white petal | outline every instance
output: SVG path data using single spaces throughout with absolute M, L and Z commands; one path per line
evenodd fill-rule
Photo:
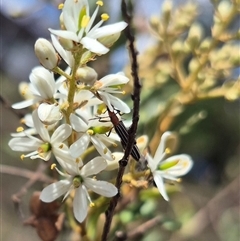
M 70 125 L 66 124 L 63 124 L 56 129 L 51 137 L 51 143 L 53 144 L 57 144 L 61 143 L 67 139 L 70 135 L 72 131 L 72 129 Z
M 87 37 L 83 37 L 80 42 L 84 47 L 85 48 L 92 52 L 100 55 L 105 54 L 110 50 L 107 48 L 102 44 L 95 39 Z
M 120 22 L 116 23 L 104 26 L 94 30 L 95 31 L 90 31 L 88 35 L 89 35 L 89 37 L 97 39 L 98 38 L 99 38 L 111 35 L 119 32 L 126 28 L 127 24 L 128 23 L 123 22 Z
M 91 136 L 91 141 L 99 153 L 103 158 L 111 161 L 112 160 L 113 160 L 111 153 L 111 152 L 106 146 L 103 142 L 102 143 L 98 137 L 97 139 L 98 134 L 94 135 L 96 136 Z
M 157 166 L 158 163 L 162 161 L 166 154 L 165 149 L 168 147 L 166 146 L 168 138 L 173 135 L 171 132 L 164 132 L 162 136 L 157 149 L 154 156 L 154 160 Z
M 26 100 L 13 104 L 12 107 L 14 109 L 20 109 L 25 108 L 34 104 L 38 102 L 38 99 L 28 99 L 30 100 Z
M 84 176 L 88 176 L 95 175 L 102 171 L 103 170 L 107 167 L 107 162 L 103 159 L 105 158 L 100 157 L 96 157 L 90 161 L 85 165 L 82 168 L 80 172 L 80 175 Z
M 182 155 L 176 155 L 168 158 L 161 164 L 169 162 L 178 161 L 178 163 L 174 166 L 165 170 L 169 175 L 176 177 L 182 176 L 188 173 L 191 169 L 193 165 L 193 162 L 190 156 L 185 154 L 180 154 Z
M 37 90 L 42 98 L 47 99 L 48 99 L 52 98 L 54 93 L 55 93 L 55 81 L 53 75 L 53 73 L 49 71 L 42 67 L 35 67 L 32 71 L 29 77 L 29 78 L 31 82 Z
M 8 144 L 13 151 L 15 151 L 28 152 L 37 150 L 42 143 L 43 145 L 43 142 L 37 139 L 33 139 L 26 137 L 21 137 L 17 138 L 14 138 L 10 140 Z
M 85 101 L 89 102 L 93 96 L 93 93 L 88 90 L 83 90 L 79 91 L 79 92 L 75 94 L 74 98 L 74 102 L 78 102 L 80 104 Z M 87 102 L 86 106 L 88 104 Z
M 103 85 L 100 87 L 103 88 L 106 86 L 118 85 L 125 84 L 129 82 L 129 78 L 128 78 L 122 73 L 118 73 L 116 74 L 112 74 L 105 76 L 99 80 Z
M 55 200 L 66 193 L 69 189 L 71 185 L 71 180 L 62 180 L 55 183 L 51 184 L 43 189 L 40 195 L 40 199 L 44 202 L 48 202 L 47 203 L 51 202 Z
M 86 150 L 89 144 L 90 140 L 90 139 L 89 135 L 85 134 L 83 135 L 75 142 L 70 146 L 70 152 L 72 156 L 72 157 L 77 158 Z
M 63 38 L 72 40 L 76 42 L 79 42 L 79 40 L 76 33 L 70 31 L 64 30 L 58 30 L 50 29 L 49 27 L 49 30 L 51 33 Z
M 57 51 L 66 63 L 72 68 L 74 63 L 74 59 L 73 56 L 70 51 L 65 50 L 54 35 L 52 34 L 51 33 L 51 37 L 53 45 Z
M 88 127 L 85 121 L 84 122 L 81 118 L 74 114 L 71 114 L 70 116 L 70 120 L 72 128 L 76 131 L 79 132 L 85 132 L 88 128 Z
M 114 107 L 115 108 L 123 113 L 129 113 L 131 111 L 127 104 L 120 99 L 112 95 L 102 91 L 100 92 L 99 92 L 101 96 L 102 98 L 103 96 L 103 101 L 107 98 L 108 100 Z M 109 105 L 108 106 L 109 108 Z
M 145 156 L 146 161 L 147 160 L 149 168 L 150 168 L 152 173 L 153 172 L 156 170 L 157 166 L 158 163 L 154 161 L 154 160 L 150 154 L 148 152 Z
M 63 11 L 63 19 L 66 29 L 71 31 L 76 32 L 78 31 L 79 19 L 79 14 L 81 13 L 82 9 L 85 5 L 87 13 L 88 11 L 88 1 L 84 0 L 79 1 L 67 0 L 66 0 L 64 4 Z
M 75 193 L 73 203 L 73 210 L 75 218 L 81 223 L 82 222 L 83 222 L 87 215 L 88 205 L 87 201 L 87 197 L 82 187 L 83 186 L 79 186 L 75 191 Z
M 164 186 L 163 177 L 162 179 L 161 174 L 156 171 L 153 175 L 154 180 L 160 193 L 166 201 L 169 201 L 169 199 L 165 189 L 165 184 Z
M 87 188 L 91 190 L 100 195 L 107 197 L 111 197 L 115 196 L 118 192 L 117 188 L 112 184 L 108 182 L 104 181 L 100 181 L 93 179 L 89 178 L 85 178 L 87 179 L 84 179 L 84 183 Z
M 37 110 L 35 110 L 34 112 L 33 110 L 32 116 L 34 124 L 34 126 L 36 129 L 38 134 L 41 136 L 42 140 L 46 141 L 46 142 L 50 143 L 50 138 L 47 128 L 45 126 L 40 120 L 38 116 Z
M 62 146 L 64 147 L 60 149 L 60 148 L 53 147 L 53 152 L 58 162 L 64 170 L 68 173 L 73 176 L 79 174 L 78 170 L 78 166 L 82 166 L 82 162 L 79 160 L 78 161 L 80 162 L 77 167 L 77 165 L 76 161 L 70 154 L 69 149 L 65 148 L 65 146 Z

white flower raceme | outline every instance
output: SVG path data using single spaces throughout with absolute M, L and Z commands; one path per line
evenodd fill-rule
M 57 159 L 60 154 L 62 153 L 58 152 L 62 149 L 68 149 L 64 142 L 70 135 L 72 131 L 71 126 L 67 124 L 63 124 L 56 129 L 50 137 L 49 133 L 44 124 L 39 120 L 38 115 L 36 109 L 32 115 L 34 126 L 41 139 L 35 137 L 27 134 L 26 136 L 13 138 L 9 141 L 9 145 L 12 150 L 22 152 L 31 152 L 26 155 L 22 155 L 21 158 L 29 157 L 33 159 L 39 158 L 47 161 L 51 158 L 51 153 L 53 153 Z
M 95 120 L 91 120 L 87 123 L 82 119 L 78 116 L 74 114 L 70 114 L 70 120 L 72 128 L 76 131 L 80 133 L 82 133 L 79 139 L 70 146 L 70 151 L 72 156 L 76 158 L 80 156 L 87 148 L 90 142 L 93 144 L 99 153 L 104 159 L 112 161 L 113 159 L 111 152 L 107 147 L 103 141 L 104 140 L 107 142 L 111 140 L 105 135 L 106 132 L 110 130 L 112 126 L 110 122 L 106 123 L 100 123 L 99 121 Z
M 32 98 L 23 101 L 12 105 L 12 108 L 17 109 L 21 109 L 35 104 L 39 102 L 42 102 L 47 100 L 51 100 L 55 97 L 57 97 L 57 91 L 61 83 L 56 83 L 54 79 L 53 73 L 52 73 L 41 66 L 38 66 L 33 69 L 29 77 L 30 81 L 30 86 L 29 91 L 33 94 L 28 96 L 32 96 Z
M 166 157 L 166 156 L 170 151 L 166 145 L 168 139 L 171 137 L 172 133 L 170 132 L 165 132 L 162 136 L 162 137 L 153 159 L 149 154 L 146 155 L 146 159 L 148 163 L 148 165 L 152 173 L 155 184 L 156 184 L 159 191 L 165 200 L 168 201 L 169 199 L 166 191 L 165 188 L 163 178 L 176 181 L 179 177 L 184 175 L 188 173 L 192 167 L 193 166 L 193 162 L 190 156 L 189 156 L 185 154 L 177 155 L 167 158 Z
M 100 96 L 103 102 L 107 105 L 110 110 L 110 111 L 114 111 L 113 106 L 118 110 L 124 113 L 129 113 L 130 109 L 127 104 L 118 98 L 112 95 L 113 94 L 121 94 L 125 93 L 121 90 L 122 85 L 125 85 L 130 80 L 121 72 L 114 74 L 110 74 L 106 76 L 95 82 L 95 83 L 92 89 L 97 92 Z
M 96 1 L 97 7 L 92 16 L 90 16 L 89 9 L 89 5 L 87 0 L 66 0 L 62 11 L 63 19 L 63 23 L 66 30 L 57 30 L 49 29 L 51 33 L 63 38 L 72 40 L 76 42 L 81 43 L 83 47 L 94 53 L 99 54 L 105 54 L 110 50 L 99 42 L 98 39 L 107 36 L 120 32 L 128 25 L 124 22 L 121 22 L 101 27 L 104 21 L 105 21 L 109 18 L 107 14 L 102 14 L 102 20 L 94 26 L 92 26 L 98 13 L 99 7 L 103 5 L 103 1 Z
M 51 184 L 42 190 L 40 198 L 43 202 L 51 202 L 65 194 L 64 200 L 73 189 L 75 191 L 73 201 L 73 210 L 75 218 L 80 222 L 83 222 L 87 215 L 88 205 L 88 200 L 91 206 L 94 206 L 88 193 L 88 189 L 100 195 L 107 197 L 111 197 L 116 195 L 118 191 L 116 187 L 112 184 L 108 182 L 104 181 L 100 181 L 89 177 L 90 176 L 95 175 L 104 170 L 107 166 L 106 161 L 101 157 L 96 157 L 90 161 L 85 165 L 81 168 L 77 162 L 72 162 L 72 166 L 68 162 L 69 166 L 63 166 L 67 173 L 65 174 L 61 172 L 57 169 L 60 174 L 67 178 L 58 182 Z

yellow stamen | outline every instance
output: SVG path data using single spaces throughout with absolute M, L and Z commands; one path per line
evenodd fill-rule
M 113 143 L 113 147 L 117 147 L 118 145 L 115 143 Z
M 170 154 L 171 152 L 170 148 L 166 148 L 165 151 L 166 154 Z
M 20 128 L 19 126 L 16 130 L 17 133 L 24 131 L 24 128 L 20 126 Z
M 182 181 L 181 177 L 180 179 L 179 177 L 176 181 L 179 183 Z
M 60 144 L 59 147 L 61 150 L 63 148 L 63 144 Z
M 56 164 L 52 164 L 50 168 L 51 168 L 52 171 L 56 166 Z
M 90 135 L 94 135 L 94 131 L 90 129 L 91 130 L 87 130 L 87 133 Z
M 104 21 L 107 21 L 109 19 L 109 15 L 105 13 L 101 15 L 101 19 Z
M 91 208 L 95 206 L 95 205 L 92 201 L 89 205 Z
M 28 86 L 26 86 L 22 89 L 21 94 L 22 96 L 26 96 L 25 95 L 28 90 Z
M 90 17 L 85 15 L 84 15 L 81 22 L 81 28 L 85 28 L 88 24 L 90 20 Z
M 64 5 L 65 4 L 61 3 L 58 5 L 58 9 L 61 10 L 63 9 Z
M 108 150 L 107 148 L 104 148 L 104 154 L 106 154 Z
M 122 94 L 125 95 L 127 93 L 124 91 L 122 91 Z
M 103 6 L 103 1 L 97 1 L 96 4 L 100 6 Z
M 25 157 L 25 156 L 23 153 L 20 157 L 22 161 Z

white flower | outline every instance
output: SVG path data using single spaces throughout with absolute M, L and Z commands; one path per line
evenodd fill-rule
M 89 9 L 89 5 L 87 0 L 77 0 L 79 1 L 71 0 L 66 0 L 64 4 L 63 11 L 62 10 L 63 18 L 63 22 L 66 30 L 57 30 L 49 29 L 51 33 L 63 38 L 72 40 L 76 42 L 81 43 L 83 47 L 94 53 L 99 54 L 103 54 L 108 53 L 109 49 L 99 42 L 97 39 L 117 33 L 123 30 L 127 25 L 125 22 L 121 22 L 100 27 L 108 18 L 107 14 L 102 14 L 102 20 L 93 27 L 92 26 L 98 13 L 99 7 L 103 5 L 103 1 L 97 1 L 97 7 L 92 16 L 90 18 Z
M 153 159 L 148 153 L 146 156 L 146 160 L 148 161 L 148 165 L 151 170 L 155 184 L 156 184 L 159 191 L 165 200 L 168 201 L 169 199 L 165 189 L 163 178 L 176 181 L 178 177 L 182 176 L 188 173 L 192 167 L 193 166 L 193 162 L 190 156 L 184 154 L 178 155 L 173 156 L 168 158 L 165 158 L 167 154 L 168 154 L 170 150 L 166 147 L 167 140 L 172 136 L 172 132 L 165 132 L 162 136 L 162 137 Z
M 80 222 L 83 222 L 87 215 L 88 205 L 88 200 L 91 206 L 94 206 L 88 193 L 88 189 L 100 195 L 107 197 L 111 197 L 116 195 L 118 191 L 116 187 L 112 184 L 105 181 L 100 181 L 89 177 L 89 176 L 96 175 L 107 167 L 106 161 L 101 157 L 96 157 L 90 161 L 80 169 L 79 163 L 74 162 L 70 165 L 64 167 L 67 173 L 68 174 L 64 174 L 57 170 L 60 174 L 66 177 L 66 180 L 61 180 L 48 186 L 41 191 L 40 199 L 44 202 L 48 203 L 53 201 L 61 196 L 65 194 L 64 200 L 73 189 L 75 192 L 73 200 L 73 210 L 75 218 Z
M 63 142 L 70 136 L 72 130 L 70 125 L 66 124 L 63 124 L 56 129 L 53 133 L 51 138 L 48 131 L 44 124 L 39 120 L 38 115 L 36 109 L 32 115 L 35 129 L 40 136 L 41 140 L 33 136 L 26 134 L 26 136 L 13 138 L 9 141 L 9 145 L 11 149 L 15 151 L 26 152 L 31 152 L 26 155 L 22 155 L 22 158 L 29 157 L 33 159 L 39 158 L 47 161 L 50 159 L 52 152 L 56 158 L 60 155 L 59 150 L 68 148 Z
M 12 108 L 16 109 L 20 109 L 36 104 L 36 103 L 48 100 L 52 100 L 57 94 L 58 85 L 60 85 L 60 83 L 56 84 L 55 80 L 54 79 L 53 73 L 52 73 L 41 66 L 38 66 L 33 69 L 29 77 L 31 83 L 30 86 L 30 91 L 32 94 L 32 98 L 23 101 L 12 105 Z
M 121 86 L 129 82 L 129 80 L 121 71 L 120 73 L 114 74 L 110 74 L 102 78 L 98 81 L 96 81 L 92 89 L 97 92 L 100 96 L 103 102 L 108 106 L 109 110 L 113 112 L 114 111 L 113 106 L 118 110 L 124 113 L 129 113 L 130 109 L 127 104 L 118 98 L 112 95 L 113 94 L 122 94 L 125 92 L 121 91 Z
M 111 127 L 111 123 L 100 123 L 100 122 L 96 120 L 92 120 L 88 122 L 88 124 L 82 119 L 76 115 L 75 114 L 71 114 L 70 116 L 70 120 L 72 128 L 76 131 L 82 134 L 79 139 L 70 146 L 70 151 L 72 156 L 76 158 L 80 156 L 87 148 L 90 142 L 93 144 L 101 156 L 106 159 L 112 161 L 113 159 L 111 153 L 111 152 L 104 143 L 103 141 L 109 142 L 109 141 L 113 142 L 104 134 L 108 131 L 110 131 Z M 96 131 L 102 131 L 103 129 L 103 133 L 99 133 Z

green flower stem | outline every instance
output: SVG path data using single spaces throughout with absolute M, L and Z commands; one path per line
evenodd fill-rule
M 79 52 L 75 54 L 74 58 L 75 60 L 75 64 L 72 70 L 72 74 L 71 74 L 70 78 L 68 78 L 69 89 L 68 94 L 68 107 L 66 113 L 66 121 L 69 125 L 70 123 L 70 116 L 72 112 L 73 114 L 74 108 L 74 97 L 76 88 L 75 79 L 76 72 L 78 67 L 79 67 L 78 63 L 80 62 L 81 56 L 81 50 L 79 54 Z M 74 131 L 71 136 L 68 139 L 68 144 L 71 145 L 74 141 L 74 137 L 73 139 Z
M 70 79 L 71 77 L 71 76 L 65 73 L 62 69 L 57 66 L 53 69 L 53 73 L 54 72 L 65 77 L 67 78 L 65 79 Z

